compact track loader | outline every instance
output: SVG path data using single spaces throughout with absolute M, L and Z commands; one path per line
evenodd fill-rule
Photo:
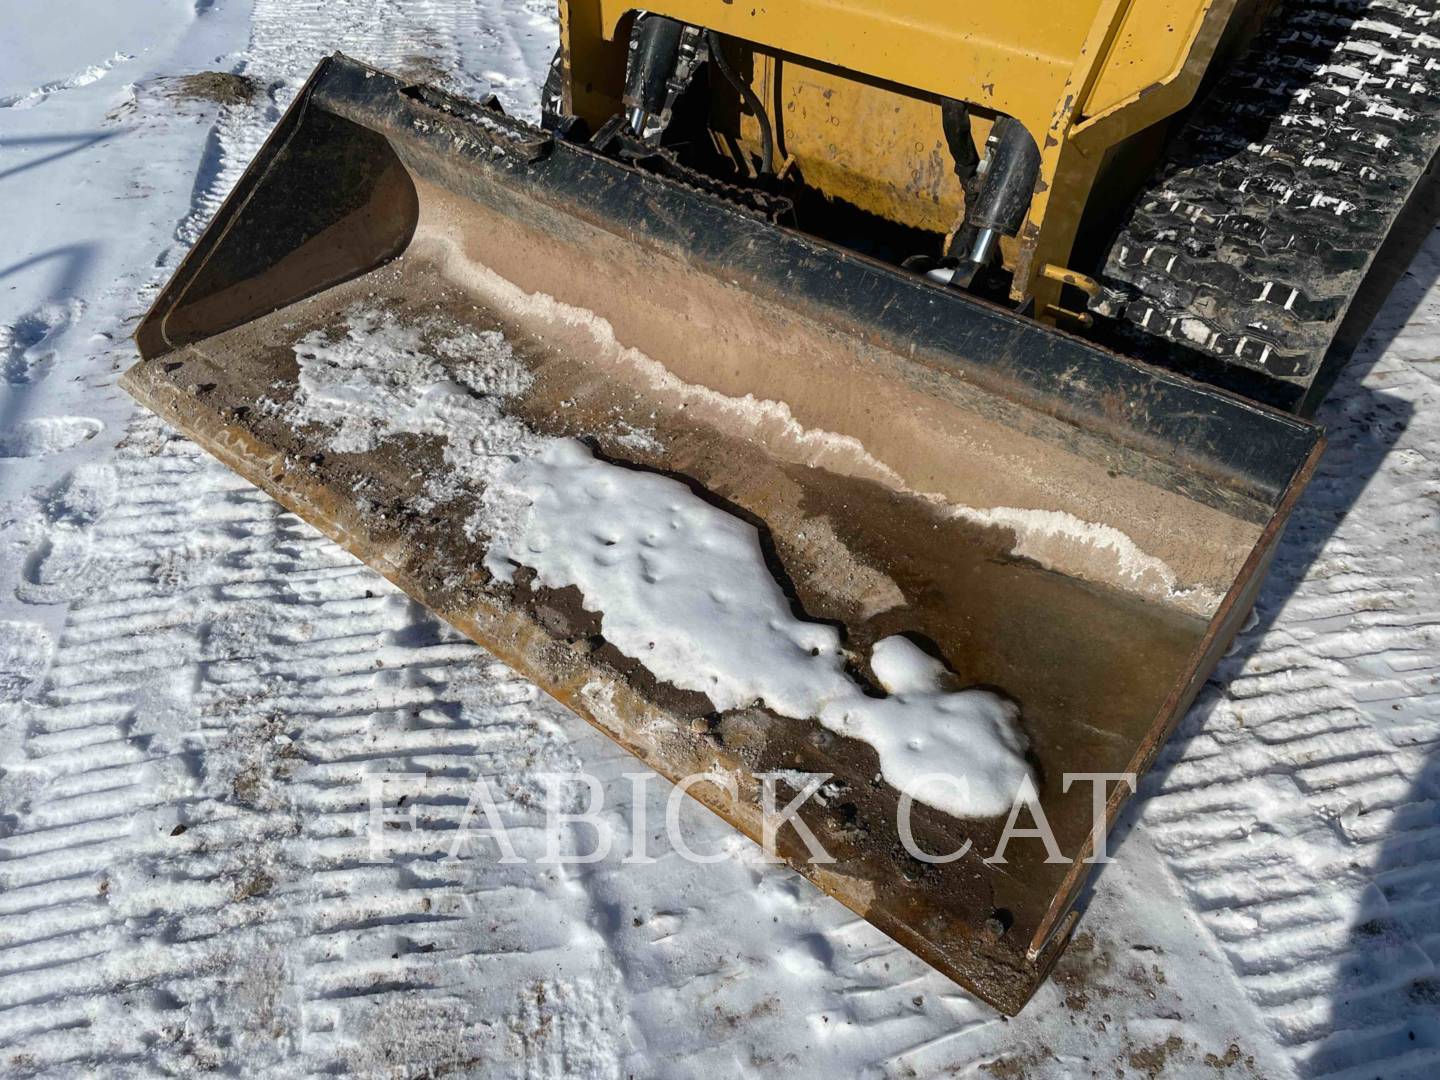
M 1002 1011 L 1021 1008 L 1065 945 L 1095 850 L 1133 789 L 1074 777 L 1144 772 L 1247 616 L 1283 525 L 1323 447 L 1311 414 L 1432 218 L 1440 56 L 1433 6 L 1389 0 L 1093 0 L 997 3 L 663 0 L 641 12 L 618 0 L 561 0 L 561 39 L 537 127 L 431 86 L 413 85 L 338 54 L 322 62 L 136 333 L 141 358 L 124 387 L 210 451 L 673 780 L 704 773 L 687 791 L 752 838 L 766 835 L 766 806 L 812 790 L 797 818 L 832 858 L 822 862 L 792 823 L 774 837 L 780 855 L 816 884 Z M 940 747 L 963 775 L 973 742 L 1034 788 L 1020 822 L 1044 816 L 1061 854 L 1033 836 L 1002 844 L 1008 816 L 994 805 L 918 798 L 906 778 Z M 747 641 L 746 664 L 766 668 L 765 633 L 790 634 L 773 659 L 828 679 L 814 711 L 793 702 L 751 671 L 720 672 L 724 620 L 753 600 L 782 608 Z M 735 558 L 763 560 L 767 581 L 741 597 L 706 579 L 711 542 L 667 592 L 664 531 L 717 520 Z M 1003 739 L 941 722 L 910 738 L 906 706 L 946 709 L 972 690 Z M 627 547 L 627 491 L 669 523 Z M 716 605 L 717 621 L 636 599 L 664 594 Z M 896 668 L 896 639 L 927 660 Z M 837 720 L 833 687 L 854 688 Z

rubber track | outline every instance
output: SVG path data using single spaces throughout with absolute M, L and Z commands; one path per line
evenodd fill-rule
M 1384 0 L 1309 0 L 1281 3 L 1259 35 L 1185 122 L 1153 184 L 1138 197 L 1106 258 L 1097 310 L 1159 339 L 1297 386 L 1282 398 L 1298 398 L 1310 384 L 1372 260 L 1440 145 L 1440 5 Z

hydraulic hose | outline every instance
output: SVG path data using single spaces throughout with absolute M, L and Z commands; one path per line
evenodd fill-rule
M 762 147 L 760 173 L 774 174 L 774 141 L 771 123 L 762 103 L 749 84 L 742 80 L 729 65 L 723 54 L 719 35 L 714 30 L 706 30 L 706 37 L 711 59 L 724 77 L 737 92 L 748 109 L 755 115 L 759 127 Z

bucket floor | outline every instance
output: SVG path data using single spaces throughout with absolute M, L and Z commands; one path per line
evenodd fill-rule
M 297 423 L 298 344 L 315 333 L 341 339 L 358 312 L 388 325 L 500 331 L 529 374 L 527 389 L 503 401 L 506 413 L 540 435 L 582 437 L 604 460 L 682 478 L 696 494 L 756 525 L 772 572 L 803 618 L 835 624 L 856 656 L 887 635 L 906 633 L 945 660 L 962 684 L 993 687 L 1018 702 L 1045 813 L 1067 858 L 1076 856 L 1093 827 L 1091 786 L 1061 787 L 1065 772 L 1120 772 L 1133 763 L 1196 657 L 1207 620 L 1094 582 L 1064 576 L 1016 554 L 1012 529 L 974 523 L 893 484 L 854 441 L 801 430 L 777 408 L 683 384 L 621 348 L 576 349 L 574 326 L 555 339 L 532 330 L 441 273 L 436 263 L 414 252 L 378 270 L 239 328 L 140 364 L 126 376 L 126 388 L 212 452 L 672 779 L 720 766 L 742 778 L 739 801 L 701 786 L 692 793 L 751 837 L 760 831 L 754 774 L 778 769 L 833 773 L 840 793 L 802 815 L 838 862 L 796 868 L 948 974 L 1006 1008 L 1018 1009 L 1045 973 L 1064 931 L 1038 952 L 1031 944 L 1051 924 L 1071 865 L 1047 863 L 1039 841 L 1015 840 L 1003 865 L 984 864 L 1003 822 L 960 821 L 918 804 L 913 813 L 915 838 L 925 849 L 944 853 L 970 838 L 973 854 L 946 865 L 926 865 L 905 853 L 895 829 L 896 790 L 879 781 L 876 753 L 864 743 L 754 709 L 718 715 L 706 696 L 659 682 L 603 638 L 600 612 L 586 611 L 576 589 L 544 590 L 521 574 L 513 587 L 495 583 L 484 569 L 486 538 L 466 535 L 481 494 L 457 479 L 448 501 L 434 499 L 450 466 L 440 435 L 400 434 L 361 451 L 334 450 L 324 425 Z M 796 858 L 804 849 L 782 832 L 780 853 Z M 467 357 L 438 350 L 434 363 L 462 365 Z

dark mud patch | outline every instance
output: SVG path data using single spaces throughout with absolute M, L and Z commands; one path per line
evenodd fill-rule
M 1131 1067 L 1153 1079 L 1162 1075 L 1170 1058 L 1184 1050 L 1184 1042 L 1179 1036 L 1170 1036 L 1163 1042 L 1133 1050 L 1129 1053 L 1128 1060 Z
M 395 69 L 396 75 L 409 82 L 436 85 L 448 82 L 450 71 L 436 58 L 424 53 L 413 53 L 402 59 Z
M 246 76 L 229 72 L 209 71 L 163 79 L 165 95 L 173 100 L 210 102 L 224 106 L 234 106 L 248 103 L 254 99 L 259 89 L 255 81 Z
M 1212 1053 L 1205 1053 L 1204 1060 L 1207 1066 L 1217 1070 L 1225 1070 L 1240 1067 L 1252 1074 L 1256 1071 L 1253 1056 L 1244 1054 L 1238 1044 L 1231 1043 L 1223 1055 L 1219 1055 Z
M 1033 1071 L 1045 1063 L 1053 1061 L 1053 1052 L 1046 1048 L 982 1063 L 978 1066 L 985 1073 L 997 1080 L 1024 1080 L 1033 1075 Z

